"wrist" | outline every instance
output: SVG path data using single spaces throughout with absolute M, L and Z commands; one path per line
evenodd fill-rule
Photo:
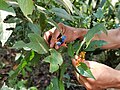
M 112 70 L 114 71 L 111 73 L 111 82 L 110 82 L 106 85 L 108 85 L 108 88 L 116 88 L 120 89 L 120 71 L 116 70 Z M 113 74 L 113 75 L 112 76 L 112 74 Z
M 85 36 L 88 30 L 84 28 L 77 28 L 76 31 L 77 29 L 77 34 L 76 34 L 78 38 L 82 40 L 84 38 L 84 34 Z
M 116 70 L 117 74 L 116 72 L 116 88 L 119 88 L 120 90 L 120 71 Z

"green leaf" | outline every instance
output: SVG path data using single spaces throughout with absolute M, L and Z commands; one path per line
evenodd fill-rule
M 74 57 L 74 48 L 71 43 L 69 44 L 68 45 L 68 55 L 72 57 Z
M 41 31 L 39 27 L 37 25 L 30 22 L 29 21 L 28 25 L 31 30 L 36 34 L 41 35 Z
M 63 80 L 60 80 L 56 77 L 54 77 L 51 81 L 50 85 L 45 89 L 47 90 L 65 90 Z
M 27 73 L 26 73 L 25 69 L 22 69 L 22 73 L 23 77 L 25 77 Z
M 103 13 L 102 8 L 98 7 L 100 8 L 98 8 L 96 13 L 93 13 L 95 17 L 99 19 L 103 18 L 104 14 Z
M 50 21 L 50 24 L 54 26 L 58 29 L 61 34 L 62 36 L 63 34 L 62 30 L 58 27 L 58 25 L 52 18 L 48 18 L 48 21 Z
M 32 59 L 34 58 L 33 52 L 34 53 L 32 50 L 31 52 L 27 52 L 25 57 L 21 59 L 21 61 L 14 73 L 12 73 L 12 76 L 11 74 L 10 79 L 12 79 L 16 77 L 28 64 L 31 60 Z M 24 71 L 23 70 L 23 72 L 24 72 Z
M 44 61 L 50 63 L 50 72 L 52 73 L 58 70 L 59 68 L 59 66 L 61 66 L 63 62 L 63 60 L 61 54 L 59 53 L 54 49 L 50 49 L 51 55 L 45 58 Z
M 71 15 L 67 13 L 64 9 L 58 8 L 52 8 L 51 10 L 58 16 L 65 19 L 70 20 L 72 21 L 73 19 Z
M 80 65 L 77 67 L 76 68 L 77 72 L 83 76 L 95 79 L 93 75 L 92 74 L 92 73 L 85 63 L 80 62 Z
M 26 45 L 23 41 L 19 41 L 17 42 L 13 45 L 14 46 L 10 48 L 17 48 L 17 49 L 26 47 Z
M 59 80 L 59 90 L 65 90 L 65 89 L 64 85 L 63 80 Z
M 94 42 L 93 40 L 85 50 L 86 51 L 93 51 L 98 48 L 101 48 L 102 46 L 107 44 L 107 42 L 102 40 L 95 40 Z
M 35 87 L 31 87 L 27 90 L 39 90 Z
M 46 90 L 54 90 L 52 89 L 53 87 L 53 83 L 51 82 L 50 81 L 50 85 L 46 87 Z
M 40 59 L 41 55 L 37 53 L 35 53 L 35 55 L 33 59 L 31 61 L 32 67 L 34 65 L 35 67 L 36 63 L 37 65 Z
M 101 23 L 96 25 L 92 28 L 91 28 L 85 36 L 83 41 L 86 42 L 87 48 L 88 46 L 90 43 L 90 42 L 94 36 L 96 34 L 101 31 L 105 32 L 107 35 L 107 31 L 105 30 L 107 30 L 105 26 L 104 27 L 104 23 Z
M 102 8 L 106 2 L 106 0 L 102 0 L 100 4 L 101 9 Z
M 52 79 L 53 86 L 53 90 L 61 90 L 59 88 L 58 79 L 59 78 L 55 77 Z
M 68 64 L 62 64 L 60 68 L 60 79 L 61 81 L 67 68 Z
M 6 0 L 0 0 L 0 10 L 3 10 L 9 12 L 14 12 L 14 9 L 8 5 L 5 1 Z
M 25 69 L 30 72 L 32 72 L 32 69 L 28 66 L 26 66 Z
M 39 54 L 44 54 L 48 52 L 49 48 L 46 43 L 44 39 L 39 35 L 38 34 L 31 33 L 29 34 L 28 35 L 29 39 L 30 37 L 30 43 L 25 44 L 23 41 L 19 41 L 14 44 L 12 48 L 26 48 L 26 47 L 30 49 L 31 49 Z
M 65 7 L 71 11 L 73 14 L 73 5 L 70 0 L 61 0 L 61 1 L 65 6 Z
M 120 23 L 120 4 L 116 13 L 116 15 Z
M 27 47 L 40 54 L 43 54 L 47 53 L 49 49 L 44 39 L 39 35 L 32 33 L 31 32 L 28 36 L 30 39 L 30 43 L 27 44 Z
M 88 31 L 86 35 L 85 35 L 83 40 L 79 46 L 79 47 L 76 53 L 78 56 L 79 52 L 84 44 L 86 44 L 86 49 L 88 47 L 91 41 L 95 34 L 98 34 L 102 32 L 100 31 L 102 31 L 107 34 L 107 30 L 105 26 L 104 27 L 104 23 L 100 23 L 96 25 Z
M 30 1 L 26 0 L 17 0 L 18 4 L 20 8 L 24 14 L 26 16 L 30 14 L 32 14 L 34 6 L 33 5 L 33 0 L 28 0 Z
M 46 29 L 47 24 L 46 19 L 47 19 L 45 13 L 40 13 L 40 26 L 42 31 L 44 31 L 45 27 Z
M 54 77 L 51 81 L 50 85 L 45 89 L 47 90 L 61 90 L 59 89 L 58 78 L 56 77 Z

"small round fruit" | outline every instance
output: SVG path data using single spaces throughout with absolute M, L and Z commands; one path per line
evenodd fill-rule
M 61 38 L 63 44 L 64 40 L 65 42 L 66 36 L 63 35 Z
M 60 42 L 56 42 L 56 43 L 59 47 L 62 43 Z

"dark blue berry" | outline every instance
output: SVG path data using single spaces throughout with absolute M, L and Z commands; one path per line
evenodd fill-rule
M 60 42 L 56 42 L 56 43 L 59 47 L 62 43 Z
M 67 37 L 63 35 L 61 38 L 62 44 L 65 40 L 66 38 Z

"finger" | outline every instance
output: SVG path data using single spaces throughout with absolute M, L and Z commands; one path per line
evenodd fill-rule
M 54 47 L 57 41 L 58 37 L 60 34 L 60 33 L 57 28 L 54 33 L 53 32 L 52 37 L 50 41 L 50 47 Z
M 76 72 L 75 74 L 77 79 L 79 83 L 83 85 L 85 87 L 86 87 L 87 90 L 90 90 L 87 88 L 92 88 L 91 84 L 87 81 L 85 77 L 82 76 Z
M 90 69 L 90 65 L 89 61 L 84 60 L 84 62 Z
M 72 59 L 72 63 L 75 68 L 76 66 L 76 62 L 78 62 L 74 59 Z
M 59 49 L 60 47 L 60 45 L 59 47 L 56 43 L 55 45 L 55 49 Z
M 49 40 L 56 28 L 56 27 L 53 28 L 49 30 L 50 31 L 45 32 L 43 37 L 48 44 L 49 42 Z
M 92 87 L 88 80 L 86 79 L 87 78 L 81 75 L 79 75 L 79 81 L 83 82 L 83 84 L 86 88 L 88 90 L 91 88 L 92 90 Z
M 84 86 L 84 83 L 79 79 L 79 75 L 75 70 L 75 75 L 77 80 L 80 84 Z
M 76 72 L 76 77 L 79 83 L 80 83 L 86 87 L 90 87 L 91 89 L 91 85 L 88 81 L 86 77 L 85 79 L 85 77 L 81 75 Z M 74 59 L 72 59 L 72 63 L 75 68 L 76 66 L 76 62 L 78 62 Z M 87 62 L 86 63 L 89 65 Z
M 44 39 L 47 43 L 48 44 L 49 44 L 49 40 L 52 35 L 52 32 L 49 31 L 45 32 L 45 33 L 43 37 Z
M 54 45 L 57 50 L 59 47 L 60 46 L 55 45 L 56 41 L 58 38 L 60 34 L 60 31 L 58 29 L 56 29 L 52 36 L 52 38 L 50 42 L 50 47 L 54 47 Z M 58 26 L 60 29 L 61 31 L 62 29 L 63 34 L 65 31 L 65 25 L 61 23 L 59 23 Z

